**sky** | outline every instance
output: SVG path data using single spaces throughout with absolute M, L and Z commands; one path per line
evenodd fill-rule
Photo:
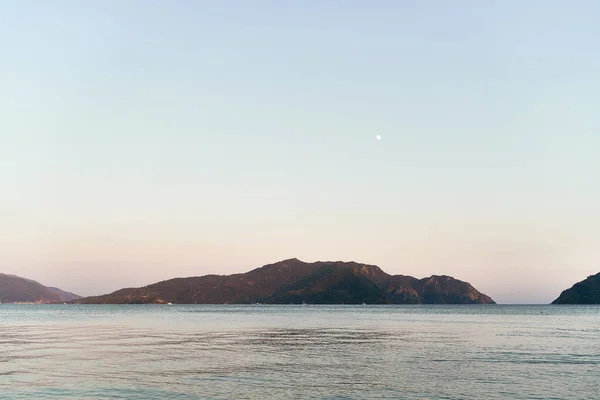
M 242 272 L 283 259 L 355 261 L 378 265 L 388 273 L 423 277 L 443 273 L 468 282 L 500 303 L 549 303 L 572 284 L 600 271 L 600 74 L 600 3 L 592 0 L 466 1 L 396 0 L 264 0 L 244 1 L 0 0 L 0 272 L 12 273 L 84 295 L 100 294 L 175 277 Z

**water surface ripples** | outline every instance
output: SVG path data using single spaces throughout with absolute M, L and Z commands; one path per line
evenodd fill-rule
M 147 305 L 123 306 L 58 305 L 0 305 L 0 399 L 316 399 L 598 399 L 600 391 L 600 307 L 530 306 L 264 306 Z

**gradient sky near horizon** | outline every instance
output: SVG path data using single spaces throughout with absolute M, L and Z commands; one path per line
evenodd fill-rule
M 600 270 L 600 1 L 382 1 L 301 1 L 64 1 L 5 0 L 0 4 L 0 270 L 85 295 L 98 294 L 178 276 L 243 272 L 274 261 L 295 257 L 305 261 L 348 260 L 376 264 L 389 273 L 420 277 L 445 273 L 468 282 L 501 303 L 548 303 L 569 286 Z

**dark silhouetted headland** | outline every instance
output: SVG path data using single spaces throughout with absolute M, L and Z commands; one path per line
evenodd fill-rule
M 552 302 L 552 304 L 600 304 L 600 273 L 590 276 L 586 279 L 577 283 L 570 288 L 563 291 L 557 299 Z

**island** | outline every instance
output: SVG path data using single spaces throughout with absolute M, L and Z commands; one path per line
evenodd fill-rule
M 376 266 L 354 262 L 324 261 L 308 263 L 292 258 L 257 268 L 246 273 L 227 275 L 209 275 L 196 277 L 176 278 L 137 288 L 126 288 L 105 295 L 74 299 L 70 303 L 79 304 L 254 304 L 426 304 L 496 304 L 491 298 L 481 293 L 470 284 L 446 275 L 436 275 L 421 279 L 403 275 L 389 275 Z

